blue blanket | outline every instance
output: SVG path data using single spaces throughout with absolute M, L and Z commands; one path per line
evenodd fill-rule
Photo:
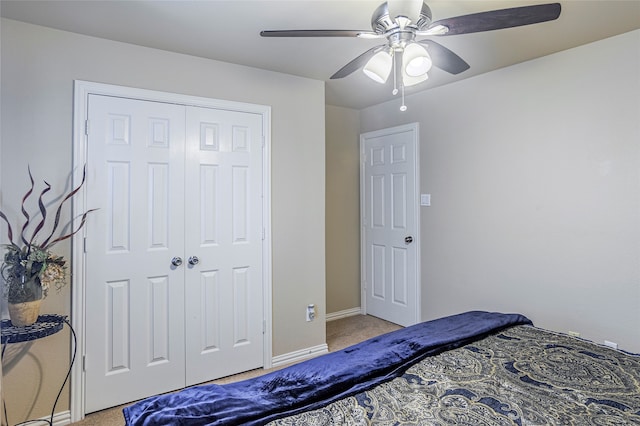
M 530 320 L 520 314 L 507 314 L 473 311 L 418 324 L 379 336 L 342 350 L 324 355 L 253 379 L 222 385 L 205 385 L 188 388 L 176 393 L 150 397 L 124 409 L 126 425 L 259 425 L 280 418 L 321 407 L 337 400 L 363 391 L 399 376 L 410 366 L 428 356 L 458 347 L 514 325 L 531 324 Z

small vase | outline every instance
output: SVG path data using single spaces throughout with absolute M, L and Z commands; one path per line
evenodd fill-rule
M 8 301 L 9 313 L 11 321 L 14 326 L 20 327 L 29 326 L 36 322 L 40 312 L 40 308 L 44 294 L 39 276 L 35 275 L 26 280 L 24 276 L 11 282 L 9 290 Z
M 28 326 L 35 323 L 39 316 L 42 299 L 18 303 L 10 303 L 8 304 L 10 319 L 13 326 L 20 327 Z

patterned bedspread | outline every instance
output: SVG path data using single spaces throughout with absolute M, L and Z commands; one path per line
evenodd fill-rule
M 640 425 L 640 358 L 564 335 L 560 335 L 530 326 L 516 326 L 468 345 L 427 358 L 407 370 L 404 375 L 365 392 L 340 400 L 320 409 L 273 421 L 269 425 L 499 425 Z

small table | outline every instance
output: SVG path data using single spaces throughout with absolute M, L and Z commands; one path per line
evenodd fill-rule
M 53 425 L 53 419 L 55 412 L 55 408 L 65 385 L 70 375 L 73 364 L 75 360 L 77 348 L 77 341 L 75 333 L 68 320 L 67 316 L 51 314 L 40 315 L 35 323 L 29 326 L 19 327 L 13 326 L 10 320 L 6 319 L 0 322 L 1 328 L 2 357 L 3 359 L 7 343 L 13 343 L 28 342 L 49 336 L 61 331 L 65 323 L 70 328 L 73 338 L 74 344 L 74 348 L 72 357 L 68 372 L 59 391 L 53 406 L 50 419 L 38 420 L 28 420 L 19 424 L 25 424 L 38 421 L 46 422 L 51 426 Z M 5 417 L 6 415 L 6 406 L 5 408 Z
M 19 327 L 13 326 L 10 320 L 6 319 L 1 321 L 1 344 L 25 342 L 42 338 L 56 333 L 62 330 L 64 324 L 67 320 L 67 316 L 56 315 L 52 314 L 50 315 L 43 315 L 39 316 L 36 322 L 29 326 Z

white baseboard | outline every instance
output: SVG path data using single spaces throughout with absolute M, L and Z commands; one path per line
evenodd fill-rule
M 69 410 L 65 411 L 54 414 L 52 426 L 65 426 L 71 424 L 71 415 Z M 42 417 L 38 419 L 30 420 L 26 421 L 25 424 L 36 423 L 36 422 L 44 424 L 44 423 L 48 423 L 51 419 L 50 415 L 48 416 Z
M 272 367 L 278 367 L 283 365 L 301 361 L 318 356 L 323 354 L 328 353 L 328 347 L 326 343 L 325 344 L 319 345 L 309 348 L 303 349 L 285 354 L 272 357 Z
M 361 307 L 355 307 L 357 308 L 353 308 L 341 311 L 326 314 L 326 321 L 331 321 L 348 317 L 352 316 L 361 315 L 362 311 Z
M 62 426 L 69 425 L 71 422 L 71 414 L 69 410 L 66 411 L 54 414 L 53 421 L 53 426 Z

